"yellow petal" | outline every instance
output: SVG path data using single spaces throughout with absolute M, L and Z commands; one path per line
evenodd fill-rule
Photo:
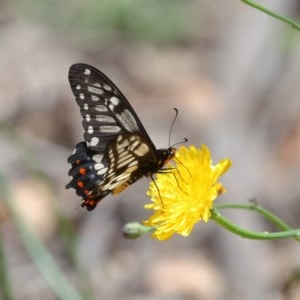
M 151 198 L 152 203 L 144 205 L 146 209 L 152 209 L 154 212 L 144 224 L 150 226 L 157 227 L 152 236 L 157 239 L 164 240 L 169 238 L 176 233 L 186 237 L 190 234 L 195 224 L 202 220 L 207 222 L 211 216 L 210 211 L 213 206 L 213 201 L 221 194 L 226 191 L 222 184 L 217 182 L 220 176 L 226 172 L 231 166 L 231 161 L 228 159 L 223 159 L 217 165 L 212 165 L 211 155 L 209 149 L 204 145 L 198 149 L 194 146 L 186 147 L 180 147 L 176 153 L 174 160 L 175 166 L 169 165 L 168 173 L 158 173 L 155 182 L 151 182 L 147 193 Z

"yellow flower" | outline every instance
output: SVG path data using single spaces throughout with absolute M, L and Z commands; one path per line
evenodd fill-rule
M 194 225 L 201 220 L 207 222 L 211 216 L 210 211 L 213 206 L 213 201 L 222 193 L 226 191 L 222 184 L 217 182 L 219 177 L 227 171 L 231 165 L 230 159 L 223 159 L 217 165 L 212 165 L 211 155 L 209 150 L 204 144 L 201 148 L 197 149 L 194 145 L 188 148 L 181 146 L 177 151 L 174 160 L 176 167 L 168 165 L 169 170 L 164 173 L 158 174 L 155 182 L 151 181 L 147 194 L 151 196 L 152 203 L 145 205 L 145 208 L 154 210 L 154 214 L 143 224 L 157 228 L 151 236 L 159 240 L 164 240 L 170 238 L 175 232 L 187 237 L 191 232 Z

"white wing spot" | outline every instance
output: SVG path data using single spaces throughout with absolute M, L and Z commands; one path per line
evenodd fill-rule
M 94 93 L 100 95 L 104 93 L 102 89 L 92 86 L 88 86 L 88 91 L 92 93 Z
M 105 125 L 103 125 L 99 127 L 100 131 L 104 133 L 116 133 L 120 131 L 122 129 L 118 126 L 111 126 L 107 125 L 107 126 Z
M 119 184 L 120 186 L 119 177 L 115 178 L 114 177 L 113 181 L 111 181 L 107 184 L 101 187 L 102 192 L 103 191 L 106 191 L 108 189 L 112 190 L 118 186 Z M 131 174 L 128 174 L 128 175 L 126 173 L 126 177 Z M 115 181 L 117 180 L 117 182 L 113 182 Z M 123 179 L 122 177 L 121 179 Z
M 128 146 L 129 144 L 129 143 L 128 139 L 123 139 L 123 141 L 121 141 L 122 139 L 122 137 L 119 141 L 117 138 L 117 140 L 120 144 L 117 145 L 117 149 L 119 150 L 124 148 Z
M 136 150 L 134 149 L 139 147 L 138 146 L 140 145 L 140 142 L 138 140 L 134 140 L 136 141 L 133 141 L 130 147 L 132 150 Z
M 115 121 L 113 117 L 105 115 L 98 114 L 97 116 L 96 114 L 96 119 L 98 122 L 107 123 L 115 123 Z
M 93 134 L 94 131 L 92 126 L 88 126 L 88 130 L 87 130 L 89 134 Z
M 96 146 L 99 142 L 99 138 L 97 137 L 92 137 L 91 142 L 90 140 L 89 146 Z
M 86 70 L 85 68 L 84 74 L 86 75 L 90 75 L 91 74 L 91 70 L 87 68 Z
M 126 153 L 126 155 L 124 155 L 121 157 L 119 156 L 118 164 L 120 164 L 124 162 L 125 161 L 130 161 L 134 159 L 134 157 L 130 154 L 132 153 Z
M 104 175 L 107 171 L 108 168 L 107 167 L 100 169 L 97 173 L 97 175 Z
M 89 114 L 86 114 L 85 117 L 86 121 L 89 122 L 90 122 L 91 118 Z
M 80 93 L 79 96 L 79 97 L 82 101 L 85 97 L 83 93 Z
M 99 101 L 100 98 L 98 96 L 92 95 L 91 94 L 91 99 L 94 101 Z
M 94 169 L 98 171 L 97 173 L 98 175 L 102 175 L 106 173 L 108 168 L 106 167 L 101 163 L 98 163 L 94 165 Z
M 139 156 L 143 156 L 150 151 L 148 146 L 144 143 L 142 143 L 134 152 L 135 154 Z
M 137 140 L 136 136 L 132 136 L 129 138 L 130 142 L 133 142 Z
M 77 90 L 80 90 L 81 89 L 81 85 L 79 83 L 76 87 Z
M 110 91 L 112 90 L 112 87 L 110 85 L 106 84 L 104 84 L 103 87 L 105 90 Z
M 136 160 L 134 160 L 130 163 L 129 163 L 127 167 L 129 168 L 135 166 L 139 165 L 138 164 L 138 161 Z
M 96 154 L 93 156 L 93 160 L 98 163 L 100 163 L 102 161 L 103 157 L 104 156 L 100 154 Z
M 127 166 L 133 163 L 134 159 L 134 157 L 129 157 L 129 158 L 121 162 L 118 162 L 118 168 L 122 168 L 122 167 L 127 165 Z
M 94 165 L 95 170 L 99 170 L 104 168 L 104 165 L 101 163 L 97 163 L 96 165 L 95 163 L 95 167 Z
M 93 108 L 97 111 L 102 112 L 107 112 L 108 110 L 106 106 L 102 105 L 97 105 Z
M 101 163 L 97 163 L 94 165 L 94 169 L 97 170 L 99 170 L 105 168 L 105 166 Z
M 119 100 L 117 97 L 114 96 L 110 98 L 110 102 L 115 106 L 119 104 L 120 101 Z
M 121 113 L 123 114 L 116 114 L 116 117 L 121 121 L 123 125 L 128 131 L 133 132 L 137 130 L 138 129 L 138 125 L 135 119 L 132 115 L 130 111 L 127 109 L 126 109 Z
M 85 109 L 83 110 L 88 110 L 89 107 L 87 103 L 85 103 L 83 107 Z
M 129 154 L 127 153 L 125 147 L 124 149 L 120 149 L 119 156 L 120 161 L 122 159 L 127 155 Z

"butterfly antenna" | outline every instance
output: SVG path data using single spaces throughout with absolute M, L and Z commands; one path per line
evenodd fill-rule
M 169 147 L 174 147 L 174 146 L 180 144 L 185 143 L 189 140 L 186 138 L 184 138 L 183 141 L 178 142 L 174 144 L 171 146 L 171 136 L 174 125 L 176 120 L 179 113 L 177 108 L 174 108 L 175 112 L 175 116 L 172 123 L 170 130 L 169 137 Z
M 171 144 L 170 142 L 171 140 L 171 136 L 174 124 L 177 118 L 178 114 L 178 109 L 176 108 L 174 108 L 175 112 L 175 116 L 172 123 L 169 134 L 169 148 Z
M 171 147 L 173 147 L 179 144 L 182 144 L 188 142 L 188 139 L 186 138 L 184 138 L 183 141 L 178 142 L 172 145 Z

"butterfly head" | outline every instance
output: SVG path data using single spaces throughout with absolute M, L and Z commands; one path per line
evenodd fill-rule
M 163 149 L 157 150 L 158 154 L 159 162 L 158 164 L 159 168 L 158 170 L 162 168 L 170 162 L 175 156 L 177 149 L 173 146 L 187 142 L 189 140 L 186 138 L 184 138 L 184 140 L 180 142 L 174 144 L 168 148 L 167 149 Z M 177 114 L 177 109 L 176 112 Z
M 160 169 L 169 163 L 174 157 L 176 152 L 176 148 L 172 147 L 170 147 L 166 149 L 162 149 L 158 150 L 159 164 L 159 169 Z

